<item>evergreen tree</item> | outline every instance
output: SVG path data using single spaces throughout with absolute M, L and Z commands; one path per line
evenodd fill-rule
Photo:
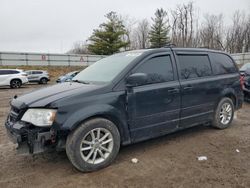
M 95 54 L 102 55 L 110 55 L 114 53 L 119 52 L 121 48 L 125 48 L 129 43 L 123 40 L 123 39 L 126 34 L 125 26 L 123 24 L 122 20 L 120 19 L 119 18 L 115 12 L 111 12 L 104 16 L 108 19 L 106 23 L 100 24 L 99 29 L 95 29 L 92 35 L 89 39 L 91 42 L 88 47 L 89 51 Z
M 154 22 L 149 33 L 149 40 L 152 48 L 157 48 L 165 46 L 168 42 L 169 44 L 169 28 L 170 28 L 167 22 L 167 13 L 164 9 L 160 8 L 162 9 L 157 9 L 155 13 L 155 18 L 152 18 L 153 22 Z

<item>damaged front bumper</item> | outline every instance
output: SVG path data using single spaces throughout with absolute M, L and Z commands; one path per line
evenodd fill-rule
M 11 122 L 7 120 L 5 124 L 6 130 L 7 130 L 7 134 L 12 142 L 18 144 L 17 150 L 19 154 L 23 154 L 27 153 L 34 154 L 40 153 L 50 149 L 51 148 L 55 145 L 55 136 L 54 132 L 50 129 L 46 128 L 46 129 L 38 127 L 30 126 L 30 125 L 23 122 L 18 121 L 14 123 L 11 123 Z

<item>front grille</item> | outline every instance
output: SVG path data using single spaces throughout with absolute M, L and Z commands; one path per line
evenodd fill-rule
M 18 114 L 20 113 L 20 110 L 12 106 L 11 108 L 11 112 L 12 111 Z
M 11 123 L 14 123 L 18 121 L 19 120 L 20 110 L 14 107 L 11 107 L 11 108 L 8 121 Z

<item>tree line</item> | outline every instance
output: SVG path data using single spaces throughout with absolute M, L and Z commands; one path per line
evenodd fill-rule
M 213 49 L 226 51 L 229 53 L 238 53 L 250 51 L 250 14 L 238 11 L 234 12 L 231 23 L 225 25 L 223 14 L 216 15 L 210 14 L 205 14 L 202 18 L 198 15 L 193 3 L 193 1 L 182 5 L 177 5 L 176 8 L 168 11 L 162 8 L 157 9 L 150 22 L 148 19 L 137 20 L 131 19 L 127 16 L 122 16 L 113 11 L 105 15 L 107 21 L 103 23 L 96 29 L 94 29 L 92 35 L 84 42 L 76 42 L 69 53 L 83 53 L 105 55 L 110 55 L 120 51 L 140 49 L 151 48 L 157 48 L 166 46 L 172 44 L 178 47 L 203 47 Z

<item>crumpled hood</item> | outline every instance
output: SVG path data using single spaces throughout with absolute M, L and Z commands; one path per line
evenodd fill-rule
M 22 108 L 31 107 L 40 107 L 45 106 L 55 101 L 68 96 L 78 93 L 87 93 L 98 89 L 102 87 L 103 86 L 97 85 L 85 84 L 73 82 L 64 82 L 66 83 L 58 84 L 37 90 L 36 90 L 27 94 L 25 94 L 19 97 L 15 98 L 11 101 L 11 105 L 16 107 L 20 109 Z

